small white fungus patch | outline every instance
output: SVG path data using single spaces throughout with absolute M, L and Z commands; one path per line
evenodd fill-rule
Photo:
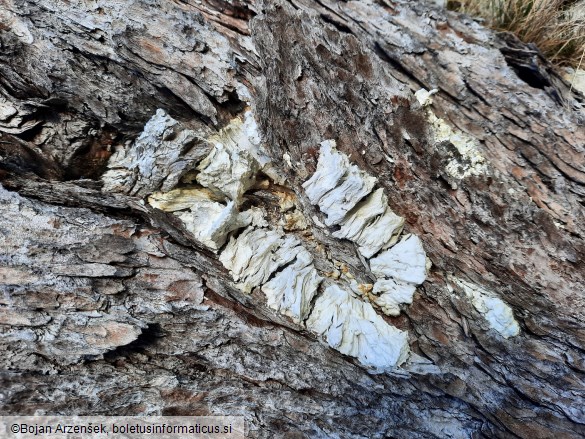
M 401 313 L 400 304 L 411 304 L 416 290 L 416 285 L 411 283 L 389 278 L 391 279 L 378 279 L 374 285 L 372 301 L 379 306 L 386 315 L 396 316 Z
M 233 201 L 229 201 L 226 205 L 208 200 L 193 203 L 188 211 L 177 213 L 176 214 L 183 222 L 187 230 L 191 232 L 202 244 L 215 251 L 219 249 L 226 241 L 228 234 L 233 231 L 237 230 L 250 224 L 250 220 L 242 213 L 238 212 Z
M 212 192 L 206 189 L 192 188 L 183 188 L 179 189 L 174 189 L 168 192 L 156 192 L 147 197 L 147 202 L 153 207 L 168 212 L 172 212 L 189 209 L 196 203 L 203 201 L 221 201 Z
M 481 313 L 488 323 L 490 327 L 500 333 L 505 339 L 519 334 L 520 330 L 518 323 L 515 319 L 511 308 L 500 299 L 493 293 L 486 290 L 479 286 L 452 276 L 450 279 L 456 284 L 461 287 L 477 311 Z
M 244 121 L 237 117 L 231 120 L 229 124 L 207 140 L 213 147 L 208 156 L 203 159 L 196 169 L 200 172 L 196 178 L 198 183 L 228 197 L 239 204 L 245 191 L 254 185 L 256 173 L 260 168 L 258 156 L 255 152 L 259 151 L 260 138 L 255 121 L 250 112 L 246 112 Z
M 226 241 L 228 234 L 234 231 L 247 226 L 253 222 L 249 212 L 239 213 L 234 202 L 230 201 L 226 204 L 219 202 L 217 198 L 209 189 L 175 189 L 165 193 L 156 192 L 148 197 L 148 202 L 151 206 L 167 212 L 173 212 L 183 223 L 186 229 L 201 243 L 212 250 L 217 251 Z
M 160 108 L 146 124 L 141 134 L 129 148 L 118 149 L 110 158 L 107 170 L 102 177 L 104 184 L 104 190 L 115 192 L 122 192 L 130 195 L 143 197 L 159 190 L 163 192 L 169 191 L 175 187 L 183 175 L 195 166 L 208 148 L 192 148 L 187 152 L 183 151 L 197 139 L 197 133 L 191 130 L 181 129 L 180 124 Z
M 433 89 L 429 91 L 423 88 L 415 92 L 415 96 L 420 104 L 421 106 L 425 107 L 431 105 L 433 101 L 432 99 L 432 95 L 436 94 L 438 91 L 438 89 Z
M 382 278 L 386 277 L 415 284 L 421 284 L 426 279 L 426 256 L 420 240 L 416 235 L 406 235 L 400 242 L 370 261 L 370 266 L 372 271 L 377 277 Z

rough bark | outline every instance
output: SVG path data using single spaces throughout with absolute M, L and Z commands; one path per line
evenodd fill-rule
M 0 4 L 0 330 L 0 412 L 4 414 L 119 414 L 244 415 L 250 437 L 488 437 L 573 438 L 585 436 L 585 264 L 584 222 L 585 176 L 583 96 L 573 92 L 536 51 L 507 35 L 497 35 L 468 18 L 409 1 L 197 1 L 141 0 L 80 2 L 4 0 Z M 198 240 L 177 217 L 145 202 L 152 193 L 171 190 L 208 151 L 206 141 L 249 110 L 260 127 L 261 145 L 272 163 L 243 194 L 242 205 L 262 208 L 271 224 L 280 224 L 308 247 L 321 274 L 340 267 L 363 285 L 373 280 L 368 266 L 350 241 L 335 239 L 301 185 L 316 171 L 320 143 L 331 138 L 358 168 L 377 178 L 393 211 L 405 218 L 405 230 L 420 237 L 432 267 L 411 304 L 386 322 L 408 333 L 410 350 L 426 361 L 376 373 L 329 347 L 307 329 L 267 307 L 262 292 L 242 293 L 216 255 Z M 115 150 L 128 152 L 158 108 L 179 121 L 160 145 L 183 155 L 161 154 L 150 179 L 134 173 L 132 187 L 105 185 L 103 176 Z M 493 330 L 454 278 L 494 293 L 511 308 L 521 331 L 507 339 Z M 482 172 L 466 173 L 472 162 L 448 141 L 436 142 L 430 114 L 477 142 Z M 282 199 L 290 199 L 307 227 L 289 226 Z M 419 104 L 413 94 L 421 88 L 438 89 L 431 107 Z M 457 173 L 445 170 L 455 160 Z

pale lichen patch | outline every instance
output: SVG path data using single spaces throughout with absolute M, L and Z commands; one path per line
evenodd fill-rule
M 428 91 L 423 88 L 415 93 L 416 98 L 424 108 L 434 136 L 434 141 L 436 144 L 447 143 L 454 146 L 456 153 L 451 153 L 445 166 L 445 171 L 449 176 L 459 180 L 472 175 L 478 175 L 485 174 L 488 170 L 485 158 L 480 153 L 477 141 L 472 137 L 457 129 L 451 127 L 444 119 L 438 118 L 430 107 L 433 101 L 432 96 L 437 90 Z

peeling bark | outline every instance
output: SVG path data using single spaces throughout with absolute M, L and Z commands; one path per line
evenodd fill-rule
M 80 2 L 4 0 L 0 7 L 0 412 L 4 414 L 243 415 L 250 437 L 470 437 L 575 438 L 585 436 L 585 270 L 584 263 L 585 140 L 583 95 L 572 90 L 536 52 L 507 35 L 495 34 L 469 19 L 417 1 L 197 1 L 144 0 Z M 333 313 L 325 292 L 337 289 L 373 321 L 404 336 L 410 353 L 394 366 L 375 371 L 350 347 L 339 348 L 318 317 Z M 414 293 L 382 268 L 381 247 L 357 234 L 387 211 L 398 228 L 387 237 L 397 250 L 398 232 L 418 237 L 432 266 Z M 351 186 L 355 199 L 320 205 L 310 183 L 326 141 L 333 141 L 367 188 Z M 245 233 L 277 237 L 265 263 L 261 261 L 244 289 L 226 252 Z M 394 301 L 379 300 L 383 288 L 402 292 Z M 376 211 L 359 211 L 375 199 L 381 199 Z M 214 227 L 202 227 L 205 212 Z

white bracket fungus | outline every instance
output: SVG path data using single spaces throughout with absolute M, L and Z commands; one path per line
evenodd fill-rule
M 157 110 L 156 114 L 148 121 L 139 137 L 127 150 L 121 149 L 111 157 L 108 170 L 103 177 L 105 189 L 141 196 L 150 195 L 148 201 L 152 206 L 176 214 L 196 239 L 215 252 L 226 242 L 229 233 L 249 225 L 252 220 L 249 214 L 237 212 L 243 193 L 253 185 L 261 163 L 267 165 L 268 161 L 259 148 L 260 140 L 256 124 L 250 111 L 246 112 L 243 120 L 237 117 L 218 133 L 205 140 L 192 131 L 182 129 L 179 123 L 161 110 Z M 172 189 L 192 171 L 198 171 L 194 179 L 205 188 Z
M 120 149 L 113 154 L 108 165 L 109 169 L 103 176 L 104 188 L 109 191 L 122 192 L 137 196 L 146 196 L 158 190 L 165 192 L 174 188 L 185 173 L 194 168 L 209 150 L 208 146 L 196 142 L 197 136 L 194 131 L 181 129 L 179 123 L 163 111 L 159 109 L 153 117 L 146 124 L 142 133 L 128 149 Z M 190 147 L 188 151 L 184 150 Z
M 201 162 L 197 168 L 199 172 L 196 178 L 198 183 L 219 193 L 224 194 L 233 200 L 239 203 L 244 192 L 252 186 L 255 182 L 255 176 L 258 169 L 258 165 L 254 158 L 246 151 L 230 150 L 224 145 L 218 142 L 214 147 L 208 156 Z
M 148 203 L 153 207 L 166 212 L 174 212 L 189 209 L 195 204 L 204 201 L 221 201 L 221 198 L 217 197 L 210 191 L 204 188 L 183 188 L 179 189 L 174 189 L 168 192 L 156 192 L 151 194 L 147 199 Z
M 325 223 L 329 225 L 340 224 L 341 228 L 332 235 L 337 238 L 350 240 L 358 244 L 360 253 L 367 258 L 371 257 L 383 248 L 386 248 L 394 243 L 393 239 L 401 232 L 404 220 L 390 209 L 387 198 L 382 189 L 377 190 L 370 194 L 376 182 L 375 178 L 360 170 L 355 165 L 351 165 L 347 156 L 335 150 L 335 142 L 330 139 L 321 143 L 321 151 L 316 170 L 312 177 L 303 184 L 308 197 L 312 204 L 319 205 L 321 211 L 328 215 Z
M 399 305 L 404 304 L 411 304 L 417 286 L 414 284 L 393 279 L 380 279 L 374 284 L 372 301 L 379 306 L 386 315 L 396 316 L 400 314 L 401 310 Z
M 360 253 L 367 258 L 371 257 L 384 247 L 389 246 L 392 242 L 392 238 L 400 234 L 404 223 L 404 219 L 392 212 L 387 203 L 387 198 L 382 189 L 378 189 L 370 195 L 363 201 L 343 219 L 340 230 L 332 234 L 337 238 L 350 240 L 358 244 Z
M 228 270 L 237 287 L 247 293 L 258 287 L 265 295 L 268 306 L 323 337 L 329 345 L 340 352 L 357 358 L 363 365 L 377 371 L 388 370 L 402 365 L 409 356 L 408 334 L 390 325 L 367 303 L 351 291 L 345 280 L 330 281 L 318 296 L 323 279 L 314 264 L 312 255 L 295 236 L 285 234 L 282 229 L 295 230 L 299 228 L 295 221 L 306 224 L 302 215 L 295 219 L 290 211 L 295 203 L 289 203 L 281 209 L 289 214 L 278 222 L 282 228 L 277 229 L 266 221 L 261 210 L 255 207 L 243 212 L 239 211 L 244 193 L 254 185 L 259 169 L 279 184 L 286 183 L 263 152 L 257 126 L 249 110 L 242 119 L 236 118 L 217 134 L 199 142 L 200 147 L 190 149 L 186 161 L 181 152 L 195 140 L 195 132 L 177 130 L 176 122 L 160 110 L 147 124 L 143 133 L 128 151 L 120 151 L 110 163 L 110 170 L 104 177 L 105 184 L 138 195 L 149 195 L 148 201 L 152 206 L 176 215 L 195 238 L 212 250 L 220 252 L 219 260 Z M 378 180 L 351 163 L 347 156 L 337 151 L 333 139 L 322 142 L 316 173 L 303 184 L 310 201 L 324 213 L 326 226 L 339 225 L 333 236 L 339 239 L 348 239 L 356 244 L 361 257 L 370 258 L 372 273 L 377 277 L 375 285 L 368 284 L 367 296 L 388 315 L 400 314 L 400 304 L 411 303 L 416 286 L 424 281 L 426 274 L 426 257 L 420 241 L 415 235 L 408 235 L 397 243 L 405 220 L 391 210 L 383 189 L 373 190 Z M 190 180 L 204 187 L 177 188 L 178 183 Z M 314 218 L 317 225 L 325 228 L 318 218 Z
M 372 272 L 379 277 L 389 277 L 406 282 L 417 284 L 421 284 L 426 279 L 426 256 L 420 240 L 416 235 L 411 234 L 406 236 L 398 243 L 391 248 L 383 252 L 375 258 L 371 259 L 370 264 Z
M 330 140 L 321 143 L 321 154 L 319 158 L 316 171 L 311 178 L 303 184 L 311 203 L 319 205 L 321 211 L 327 215 L 325 223 L 331 225 L 339 224 L 345 216 L 360 200 L 371 192 L 377 180 L 364 172 L 356 166 L 350 164 L 348 158 L 334 150 L 335 142 Z
M 233 201 L 229 201 L 226 205 L 218 202 L 216 197 L 207 189 L 175 189 L 165 193 L 155 193 L 148 197 L 148 201 L 151 206 L 167 212 L 172 212 L 181 219 L 186 229 L 201 243 L 212 250 L 217 251 L 226 241 L 229 233 L 249 225 L 252 220 L 248 212 L 239 213 Z
M 352 296 L 352 294 L 336 285 L 329 285 L 317 300 L 310 316 L 307 321 L 307 328 L 325 337 L 328 344 L 341 353 L 355 357 L 364 365 L 378 370 L 382 370 L 399 366 L 407 359 L 409 352 L 407 333 L 387 324 L 382 317 L 376 313 L 372 306 Z
M 363 201 L 358 204 L 342 222 L 340 230 L 332 234 L 335 238 L 346 239 L 356 242 L 366 227 L 378 216 L 384 213 L 387 207 L 387 199 L 382 189 L 378 189 L 371 194 Z
M 265 294 L 267 298 L 267 305 L 279 312 L 292 318 L 294 322 L 300 324 L 307 318 L 311 309 L 311 302 L 317 291 L 322 279 L 318 274 L 312 263 L 313 259 L 311 255 L 307 250 L 303 248 L 299 252 L 294 263 L 286 267 L 271 280 L 262 286 L 262 290 Z
M 344 155 L 338 153 L 335 149 L 335 141 L 331 140 L 326 140 L 321 143 L 321 149 L 316 171 L 310 179 L 302 185 L 307 195 L 312 204 L 317 204 L 321 198 L 328 192 L 336 187 L 343 176 L 346 170 L 349 166 L 348 158 Z
M 194 203 L 188 211 L 183 212 L 176 214 L 183 222 L 187 230 L 191 232 L 197 240 L 212 250 L 217 250 L 225 243 L 229 233 L 249 225 L 250 221 L 243 213 L 239 213 L 233 201 L 229 201 L 227 205 L 208 200 Z
M 260 139 L 256 123 L 250 111 L 245 114 L 244 121 L 237 117 L 231 120 L 229 124 L 206 141 L 214 146 L 210 153 L 197 167 L 199 173 L 196 178 L 198 183 L 215 191 L 223 194 L 239 204 L 245 191 L 254 185 L 256 173 L 260 168 L 260 163 L 267 161 L 260 151 Z
M 237 283 L 238 288 L 247 293 L 256 287 L 263 285 L 277 269 L 293 261 L 304 249 L 297 238 L 283 235 L 283 233 L 265 228 L 248 227 L 236 238 L 232 237 L 220 255 L 220 260 L 225 267 L 229 269 L 232 276 Z
M 398 243 L 370 261 L 370 267 L 374 275 L 378 278 L 374 286 L 373 292 L 376 296 L 373 301 L 388 315 L 398 315 L 400 311 L 399 304 L 411 304 L 416 286 L 423 283 L 426 277 L 426 255 L 419 238 L 414 235 L 407 235 Z
M 370 261 L 372 272 L 377 278 L 370 299 L 388 315 L 398 315 L 400 310 L 399 304 L 411 304 L 417 286 L 426 280 L 427 259 L 419 238 L 413 235 L 405 236 L 400 243 L 396 244 L 403 227 L 404 219 L 393 212 L 388 205 L 388 200 L 382 189 L 376 190 L 361 201 L 355 193 L 347 190 L 347 186 L 342 185 L 348 169 L 356 168 L 350 164 L 348 157 L 336 150 L 334 141 L 326 141 L 321 143 L 321 153 L 315 174 L 303 185 L 311 202 L 319 205 L 322 211 L 329 213 L 323 207 L 323 200 L 330 194 L 348 204 L 354 203 L 354 207 L 338 222 L 341 226 L 339 230 L 333 233 L 334 237 L 354 241 L 358 246 L 359 252 L 366 258 L 371 258 L 382 250 L 387 249 Z M 352 171 L 352 181 L 362 179 L 362 183 L 353 186 L 372 187 L 377 180 L 362 171 Z M 429 99 L 430 94 L 423 99 Z
M 404 223 L 404 218 L 397 215 L 387 206 L 385 212 L 378 217 L 370 224 L 365 227 L 361 234 L 357 237 L 355 241 L 359 246 L 360 251 L 364 257 L 369 258 L 376 254 L 382 248 L 387 248 L 395 243 L 402 230 Z
M 462 288 L 474 307 L 486 320 L 491 328 L 494 329 L 505 338 L 507 338 L 518 335 L 520 331 L 518 323 L 515 319 L 511 308 L 492 293 L 484 289 L 479 286 L 452 276 L 449 279 Z

